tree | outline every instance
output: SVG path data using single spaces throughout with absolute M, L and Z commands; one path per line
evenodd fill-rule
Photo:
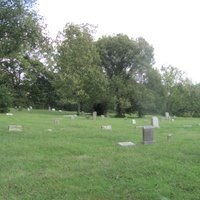
M 182 84 L 184 82 L 184 78 L 183 77 L 184 73 L 180 70 L 177 68 L 170 65 L 168 66 L 163 66 L 161 67 L 161 71 L 162 81 L 165 88 L 165 94 L 166 110 L 172 114 L 173 112 L 172 107 L 173 101 L 171 101 L 175 99 L 179 96 L 176 96 L 177 88 L 176 86 L 179 84 Z
M 57 40 L 57 53 L 56 57 L 57 67 L 57 72 L 58 80 L 57 85 L 60 92 L 60 96 L 65 99 L 69 103 L 77 103 L 77 114 L 79 114 L 81 107 L 81 103 L 87 102 L 92 100 L 95 104 L 99 98 L 102 98 L 105 90 L 106 80 L 105 76 L 102 70 L 99 66 L 99 56 L 97 52 L 96 47 L 93 41 L 92 32 L 94 31 L 94 27 L 90 25 L 86 24 L 77 25 L 73 24 L 66 24 L 66 25 L 63 31 L 59 36 Z
M 35 60 L 43 58 L 48 54 L 49 44 L 48 39 L 44 33 L 44 28 L 41 22 L 40 17 L 34 10 L 34 0 L 1 0 L 0 3 L 0 71 L 4 80 L 4 84 L 6 79 L 6 84 L 12 92 L 14 97 L 14 101 L 19 103 L 19 104 L 23 103 L 26 96 L 27 91 L 24 91 L 24 81 L 26 78 L 28 69 L 32 67 L 30 62 L 30 58 Z
M 143 38 L 139 38 L 136 40 L 130 39 L 127 35 L 119 34 L 115 36 L 109 36 L 100 38 L 97 42 L 97 45 L 101 60 L 101 64 L 103 69 L 106 73 L 109 79 L 110 89 L 114 99 L 115 99 L 115 104 L 117 116 L 124 116 L 124 111 L 128 109 L 133 101 L 133 98 L 130 102 L 130 93 L 134 93 L 134 90 L 138 88 L 133 86 L 137 83 L 142 83 L 146 80 L 143 79 L 148 68 L 152 66 L 154 60 L 153 57 L 153 49 Z M 134 85 L 129 87 L 130 83 Z

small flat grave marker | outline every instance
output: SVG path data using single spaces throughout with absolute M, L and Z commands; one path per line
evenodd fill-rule
M 120 142 L 117 144 L 123 147 L 126 147 L 135 146 L 135 144 L 129 141 L 127 142 Z
M 20 125 L 9 125 L 8 128 L 9 132 L 21 132 L 22 130 L 22 126 Z
M 110 125 L 104 125 L 100 127 L 104 130 L 112 130 L 112 126 Z
M 6 113 L 7 116 L 13 116 L 13 113 Z

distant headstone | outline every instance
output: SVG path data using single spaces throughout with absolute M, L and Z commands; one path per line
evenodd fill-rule
M 48 110 L 51 111 L 51 107 L 49 105 Z
M 170 117 L 169 112 L 165 112 L 165 117 L 166 119 L 170 119 Z
M 96 120 L 97 112 L 95 110 L 93 113 L 93 120 Z
M 173 134 L 168 134 L 167 137 L 167 141 L 169 141 L 171 139 L 172 135 Z
M 21 132 L 22 130 L 22 126 L 20 125 L 9 125 L 8 128 L 9 131 L 12 132 Z
M 174 119 L 172 117 L 171 121 L 174 122 Z
M 27 111 L 30 112 L 30 108 L 28 106 Z
M 52 111 L 55 111 L 55 108 L 52 108 Z
M 62 112 L 62 110 L 59 110 L 59 112 Z
M 54 122 L 54 124 L 59 124 L 60 122 L 60 120 L 59 119 L 55 119 Z
M 143 139 L 142 143 L 145 144 L 150 144 L 154 143 L 153 133 L 154 127 L 152 126 L 144 126 L 143 129 Z
M 151 123 L 154 128 L 159 128 L 159 124 L 158 117 L 154 116 L 153 115 L 152 120 L 151 122 L 153 123 Z
M 132 119 L 132 124 L 135 125 L 136 124 L 136 120 L 134 119 Z
M 101 118 L 105 118 L 105 116 L 103 115 L 101 115 Z
M 126 147 L 135 146 L 135 144 L 131 142 L 120 142 L 117 144 L 123 147 Z
M 6 113 L 7 116 L 13 116 L 13 113 Z
M 47 129 L 48 132 L 52 132 L 52 129 Z
M 110 125 L 104 125 L 100 127 L 104 130 L 112 130 L 112 126 Z

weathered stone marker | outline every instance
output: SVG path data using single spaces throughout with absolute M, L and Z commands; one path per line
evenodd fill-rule
M 153 116 L 151 122 L 153 123 L 151 123 L 154 128 L 159 128 L 159 122 L 157 117 L 155 116 Z
M 165 118 L 169 120 L 170 118 L 170 116 L 168 112 L 165 112 Z
M 104 130 L 112 130 L 112 126 L 110 125 L 104 125 L 100 127 Z
M 20 125 L 9 125 L 8 128 L 9 132 L 21 132 L 22 130 L 22 126 Z
M 97 112 L 95 110 L 93 113 L 93 120 L 96 120 Z
M 132 119 L 132 124 L 135 125 L 136 124 L 136 120 L 134 119 Z
M 135 144 L 131 142 L 120 142 L 117 144 L 123 147 L 135 146 Z
M 152 126 L 144 126 L 143 129 L 143 139 L 142 143 L 145 144 L 150 144 L 154 143 L 153 132 L 154 127 Z

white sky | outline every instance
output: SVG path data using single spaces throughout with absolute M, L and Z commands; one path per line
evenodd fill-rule
M 200 82 L 200 22 L 200 0 L 38 0 L 38 6 L 41 15 L 45 18 L 48 25 L 48 29 L 52 38 L 56 37 L 57 33 L 63 29 L 66 23 L 71 22 L 79 24 L 82 23 L 88 23 L 98 25 L 96 36 L 97 39 L 103 35 L 110 35 L 120 33 L 126 34 L 131 38 L 143 37 L 154 47 L 155 59 L 156 62 L 155 67 L 159 67 L 162 65 L 168 65 L 170 64 L 186 73 L 188 78 L 190 78 L 193 82 L 198 83 Z

